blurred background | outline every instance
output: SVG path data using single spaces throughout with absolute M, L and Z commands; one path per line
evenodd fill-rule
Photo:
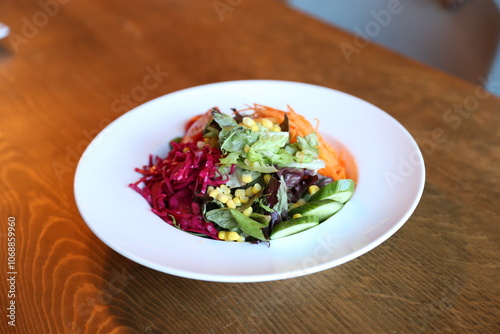
M 352 0 L 348 1 L 332 0 L 285 0 L 291 7 L 355 34 L 355 38 L 351 44 L 340 46 L 349 61 L 356 62 L 356 52 L 374 42 L 436 68 L 477 84 L 483 85 L 494 94 L 500 96 L 500 0 Z

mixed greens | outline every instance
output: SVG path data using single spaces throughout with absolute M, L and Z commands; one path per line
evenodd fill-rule
M 259 105 L 253 108 L 242 111 L 233 110 L 233 115 L 222 113 L 217 107 L 189 121 L 185 135 L 171 142 L 171 149 L 166 158 L 151 157 L 148 165 L 136 170 L 143 176 L 130 186 L 144 197 L 152 207 L 152 211 L 168 223 L 184 231 L 219 240 L 260 242 L 283 237 L 300 232 L 315 226 L 324 221 L 340 210 L 353 194 L 355 185 L 353 180 L 336 176 L 345 175 L 344 166 L 338 156 L 323 158 L 326 154 L 336 154 L 310 125 L 300 126 L 306 121 L 290 109 L 287 113 Z

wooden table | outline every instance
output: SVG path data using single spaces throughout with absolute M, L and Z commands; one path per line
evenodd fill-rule
M 11 36 L 0 42 L 0 127 L 1 313 L 0 328 L 2 333 L 364 333 L 500 333 L 500 235 L 498 214 L 500 101 L 479 87 L 425 66 L 302 15 L 275 1 L 202 0 L 87 1 L 51 0 L 35 2 L 8 0 L 1 3 L 0 20 L 11 26 Z M 299 278 L 272 282 L 229 284 L 191 280 L 160 273 L 135 263 L 111 250 L 90 231 L 76 208 L 73 196 L 73 179 L 77 161 L 90 140 L 109 122 L 145 101 L 187 87 L 214 82 L 240 79 L 275 79 L 305 82 L 334 88 L 365 99 L 391 114 L 409 130 L 421 147 L 426 163 L 426 188 L 419 206 L 407 223 L 385 243 L 357 259 L 332 269 Z M 15 240 L 15 255 L 8 252 L 8 238 Z M 15 300 L 14 318 L 9 309 Z

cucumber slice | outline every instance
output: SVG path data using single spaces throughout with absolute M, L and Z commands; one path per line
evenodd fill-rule
M 355 182 L 350 179 L 342 179 L 331 183 L 327 185 L 322 188 L 311 197 L 310 201 L 315 201 L 327 199 L 334 200 L 340 203 L 346 203 L 352 196 L 354 192 L 355 188 Z
M 274 227 L 270 235 L 270 239 L 276 239 L 284 237 L 304 231 L 315 226 L 319 224 L 319 218 L 315 216 L 304 216 L 302 217 L 293 219 L 279 223 Z
M 320 222 L 322 222 L 332 216 L 342 208 L 344 204 L 338 202 L 333 200 L 327 199 L 322 200 L 310 202 L 293 209 L 289 212 L 289 216 L 292 216 L 296 214 L 300 214 L 303 216 L 314 216 L 318 217 Z

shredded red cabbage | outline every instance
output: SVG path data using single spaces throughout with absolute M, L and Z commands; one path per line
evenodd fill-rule
M 220 174 L 217 168 L 221 154 L 219 149 L 206 144 L 200 149 L 196 143 L 179 143 L 171 142 L 172 148 L 165 159 L 150 156 L 149 164 L 140 169 L 134 169 L 143 176 L 137 181 L 129 186 L 143 196 L 151 206 L 153 212 L 166 222 L 184 231 L 198 233 L 217 239 L 218 232 L 213 223 L 204 220 L 197 197 L 204 195 L 209 185 L 216 187 L 227 182 L 227 177 Z M 138 186 L 143 183 L 142 187 Z

